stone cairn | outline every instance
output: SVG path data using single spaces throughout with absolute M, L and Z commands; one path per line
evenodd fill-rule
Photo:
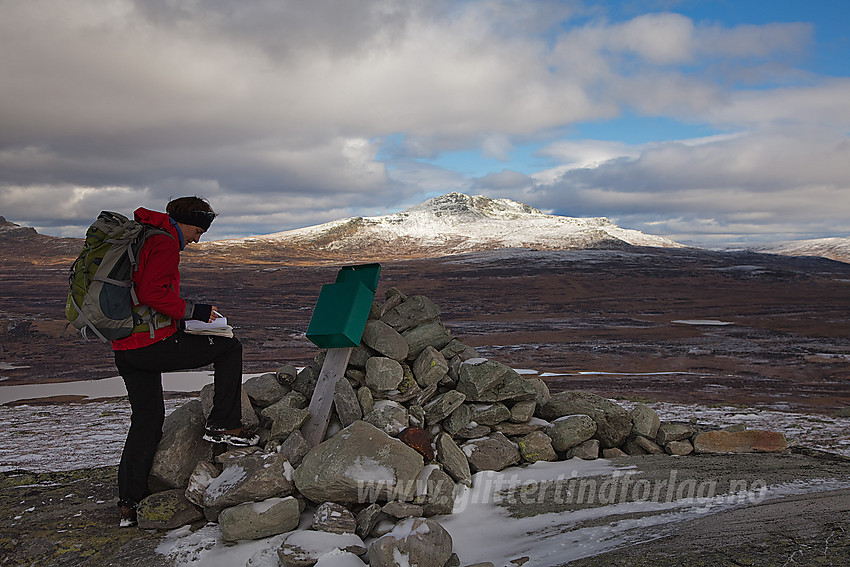
M 148 529 L 171 529 L 204 519 L 219 522 L 225 541 L 249 540 L 287 533 L 278 549 L 269 551 L 285 567 L 315 565 L 324 553 L 348 555 L 354 565 L 366 554 L 372 567 L 397 566 L 399 557 L 421 567 L 460 566 L 449 535 L 432 516 L 450 514 L 460 485 L 471 486 L 475 471 L 499 471 L 512 465 L 569 459 L 614 458 L 629 455 L 784 451 L 787 443 L 781 433 L 732 429 L 707 431 L 686 423 L 662 423 L 654 411 L 641 403 L 629 411 L 606 398 L 576 390 L 552 395 L 542 378 L 524 377 L 504 364 L 483 358 L 452 335 L 440 321 L 440 309 L 425 296 L 408 297 L 394 288 L 386 292 L 384 302 L 374 304 L 359 347 L 354 348 L 344 377 L 335 385 L 333 417 L 324 441 L 311 449 L 299 430 L 309 417 L 307 407 L 317 382 L 325 352 L 298 372 L 292 365 L 245 381 L 242 395 L 243 425 L 258 429 L 262 440 L 258 447 L 225 449 L 201 440 L 205 418 L 212 406 L 212 383 L 203 389 L 199 399 L 188 402 L 168 415 L 149 481 L 152 495 L 139 504 L 139 526 Z M 300 520 L 307 506 L 315 510 L 308 530 Z M 374 537 L 368 549 L 363 540 Z

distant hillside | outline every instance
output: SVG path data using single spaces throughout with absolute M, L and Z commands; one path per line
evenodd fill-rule
M 786 255 L 791 256 L 814 256 L 823 257 L 842 262 L 850 263 L 850 237 L 836 237 L 832 238 L 826 238 L 785 242 L 757 248 L 756 251 Z
M 399 213 L 375 217 L 359 217 L 343 219 L 315 226 L 255 237 L 205 243 L 201 247 L 204 253 L 234 253 L 256 255 L 261 251 L 284 250 L 298 256 L 332 259 L 397 259 L 442 256 L 478 251 L 508 248 L 530 248 L 544 250 L 601 249 L 620 249 L 634 246 L 683 247 L 672 240 L 618 227 L 605 218 L 577 218 L 549 215 L 525 204 L 510 200 L 450 193 L 426 201 Z

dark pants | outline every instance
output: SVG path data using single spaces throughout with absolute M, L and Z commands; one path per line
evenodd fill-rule
M 118 471 L 119 505 L 134 506 L 148 494 L 148 478 L 158 444 L 162 436 L 162 429 L 165 416 L 161 372 L 199 368 L 210 364 L 214 364 L 214 390 L 213 409 L 207 420 L 207 426 L 234 429 L 241 427 L 242 344 L 235 338 L 186 334 L 180 330 L 176 334 L 143 348 L 114 352 L 116 365 L 124 381 L 132 411 L 130 428 L 125 443 Z

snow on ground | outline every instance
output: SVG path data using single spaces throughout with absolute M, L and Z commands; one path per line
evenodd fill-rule
M 453 537 L 454 550 L 465 564 L 502 558 L 530 557 L 528 564 L 543 567 L 558 565 L 570 560 L 594 555 L 647 537 L 646 529 L 692 518 L 741 504 L 743 498 L 755 501 L 765 495 L 754 491 L 736 497 L 688 498 L 666 501 L 622 502 L 577 510 L 524 517 L 511 516 L 501 500 L 497 479 L 509 479 L 515 488 L 527 480 L 538 482 L 621 474 L 622 468 L 609 460 L 584 461 L 576 459 L 554 463 L 539 463 L 523 468 L 513 467 L 497 473 L 477 473 L 473 488 L 459 492 L 454 514 L 438 518 Z M 23 469 L 34 471 L 57 471 L 115 465 L 119 460 L 131 413 L 126 398 L 72 403 L 0 406 L 0 426 L 12 442 L 0 446 L 0 471 Z M 658 402 L 649 404 L 664 421 L 683 421 L 718 426 L 741 425 L 784 432 L 792 443 L 850 456 L 850 419 L 752 408 L 718 407 Z M 276 550 L 284 536 L 226 546 L 216 523 L 192 532 L 185 527 L 170 532 L 157 551 L 180 566 L 222 567 L 249 563 L 253 567 L 277 567 Z M 790 484 L 770 487 L 770 497 L 812 490 L 809 485 Z M 192 395 L 166 400 L 167 414 L 187 401 Z M 352 565 L 351 558 L 327 558 L 327 566 Z M 301 527 L 309 527 L 311 510 L 305 511 Z M 630 410 L 634 402 L 613 400 Z

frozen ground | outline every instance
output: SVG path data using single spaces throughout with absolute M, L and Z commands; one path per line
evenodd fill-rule
M 453 537 L 454 549 L 464 564 L 527 558 L 529 566 L 552 567 L 658 537 L 670 526 L 712 514 L 790 495 L 847 488 L 850 484 L 846 476 L 816 473 L 799 481 L 791 477 L 766 477 L 765 482 L 741 471 L 738 478 L 746 480 L 736 491 L 708 489 L 707 481 L 689 483 L 681 475 L 674 496 L 663 498 L 625 498 L 603 501 L 603 478 L 619 482 L 632 476 L 649 479 L 653 487 L 674 488 L 673 476 L 667 477 L 671 466 L 686 474 L 688 468 L 706 469 L 696 456 L 667 461 L 651 471 L 643 464 L 603 460 L 542 463 L 523 468 L 512 468 L 496 473 L 478 473 L 473 489 L 460 493 L 454 514 L 439 519 Z M 129 408 L 124 398 L 76 403 L 51 403 L 34 405 L 0 406 L 0 425 L 12 441 L 0 447 L 0 470 L 58 471 L 116 465 L 129 422 Z M 708 407 L 690 404 L 650 403 L 664 421 L 693 421 L 707 425 L 725 426 L 737 424 L 785 432 L 792 443 L 850 456 L 850 418 L 732 407 Z M 156 552 L 176 565 L 218 567 L 249 564 L 255 567 L 277 567 L 276 556 L 268 551 L 276 549 L 283 536 L 225 546 L 217 524 L 209 524 L 196 531 L 184 528 L 170 532 L 159 545 Z M 542 488 L 594 478 L 600 480 L 585 505 L 566 507 L 539 506 Z M 331 567 L 351 565 L 345 557 L 327 558 L 321 565 Z M 189 395 L 166 400 L 169 413 L 188 399 Z M 531 512 L 522 512 L 523 494 L 531 494 Z M 563 495 L 576 495 L 575 486 L 563 490 Z M 538 492 L 521 492 L 527 486 L 537 487 Z M 309 526 L 309 509 L 304 516 L 304 527 Z M 627 409 L 635 403 L 616 400 Z

